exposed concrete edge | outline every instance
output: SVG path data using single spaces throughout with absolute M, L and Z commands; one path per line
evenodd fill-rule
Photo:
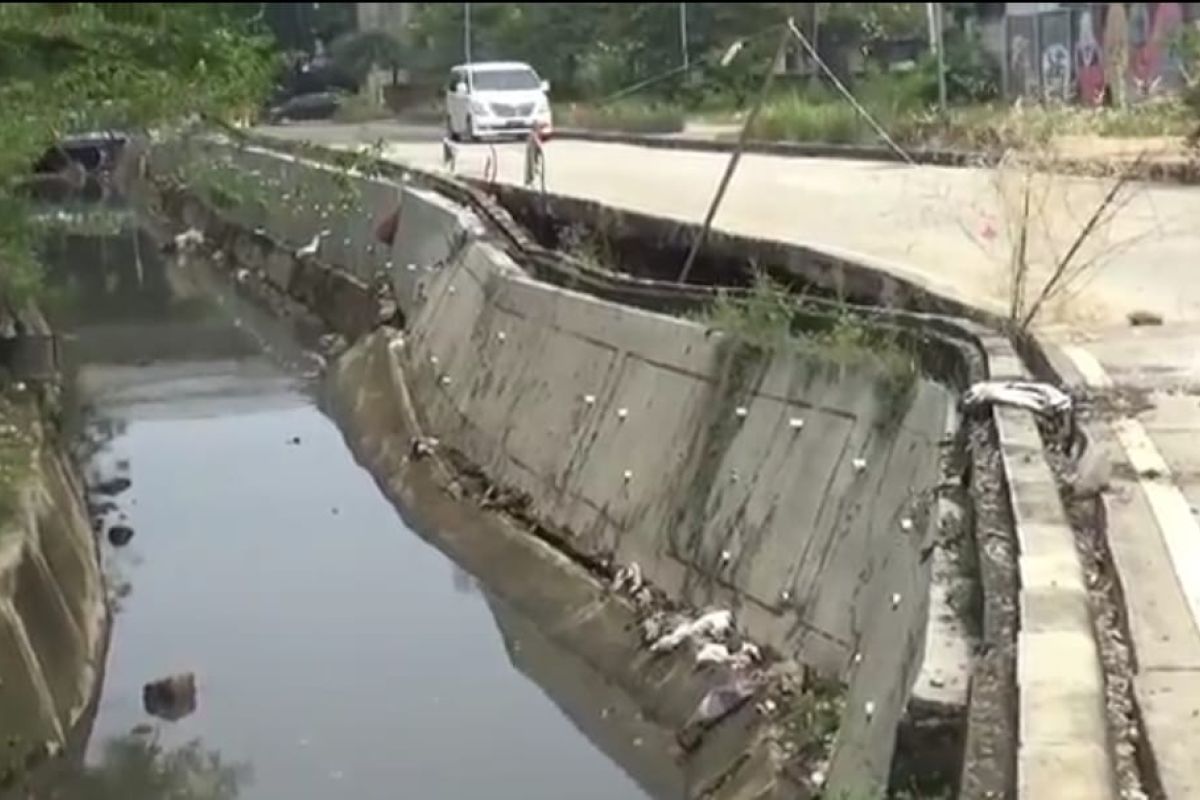
M 1032 799 L 1046 797 L 1103 800 L 1116 797 L 1115 770 L 1110 750 L 1105 703 L 1105 678 L 1091 613 L 1082 561 L 1032 412 L 998 405 L 992 411 L 1005 472 L 1019 551 L 1018 557 L 1020 626 L 1017 676 L 1019 735 L 1017 757 L 1018 797 Z M 1028 373 L 1006 340 L 985 340 L 985 347 L 995 353 L 993 379 L 1028 379 Z
M 880 145 L 863 145 L 808 142 L 783 142 L 749 141 L 744 152 L 766 155 L 802 158 L 823 158 L 885 162 L 903 164 L 904 160 L 891 148 Z M 681 149 L 705 152 L 729 153 L 733 151 L 735 143 L 704 137 L 674 134 L 658 135 L 566 128 L 557 128 L 554 133 L 554 138 L 616 144 L 624 144 L 660 149 Z M 958 150 L 946 148 L 914 148 L 905 151 L 916 165 L 963 168 L 986 167 L 999 163 L 1003 156 L 995 152 Z M 1134 172 L 1133 177 L 1138 180 L 1189 185 L 1200 183 L 1200 159 L 1174 161 L 1144 161 Z M 1046 165 L 1052 172 L 1087 177 L 1104 177 L 1112 174 L 1112 164 L 1097 160 L 1077 158 L 1047 159 Z

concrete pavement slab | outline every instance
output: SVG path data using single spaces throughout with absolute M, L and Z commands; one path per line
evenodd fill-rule
M 1169 800 L 1194 800 L 1200 797 L 1200 751 L 1196 746 L 1200 739 L 1200 671 L 1155 671 L 1139 675 L 1134 683 L 1144 725 L 1152 743 L 1160 780 Z

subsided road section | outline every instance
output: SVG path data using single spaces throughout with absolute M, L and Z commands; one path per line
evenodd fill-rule
M 714 224 L 733 233 L 803 244 L 835 252 L 858 254 L 861 259 L 965 302 L 1003 313 L 1007 305 L 1010 228 L 1019 219 L 1017 187 L 1024 176 L 1008 169 L 915 166 L 861 161 L 746 155 Z M 1053 304 L 1044 320 L 1077 330 L 1121 323 L 1130 311 L 1149 310 L 1171 321 L 1200 319 L 1200 283 L 1192 279 L 1193 257 L 1200 249 L 1200 188 L 1136 183 L 1114 221 L 1102 227 L 1079 257 L 1100 260 L 1076 295 Z M 727 162 L 726 154 L 559 140 L 547 146 L 546 190 L 614 206 L 691 222 L 701 220 Z M 1112 183 L 1108 180 L 1055 176 L 1035 184 L 1030 259 L 1044 267 L 1062 255 Z M 385 157 L 431 169 L 442 165 L 440 129 L 373 122 L 365 125 L 304 124 L 259 129 L 269 136 L 341 146 L 382 142 Z M 458 146 L 456 172 L 482 178 L 487 160 L 494 159 L 497 181 L 519 183 L 523 178 L 524 154 L 521 142 Z

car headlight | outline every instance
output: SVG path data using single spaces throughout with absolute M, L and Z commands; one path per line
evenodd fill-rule
M 476 100 L 472 100 L 469 105 L 471 113 L 479 115 L 486 115 L 491 114 L 487 104 Z
M 538 115 L 545 115 L 550 113 L 550 105 L 548 101 L 543 99 L 538 101 L 536 105 L 535 112 Z

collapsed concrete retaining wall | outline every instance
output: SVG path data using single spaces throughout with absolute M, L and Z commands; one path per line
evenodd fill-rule
M 423 301 L 408 311 L 411 334 L 403 355 L 415 400 L 430 430 L 464 452 L 496 481 L 528 493 L 535 518 L 545 521 L 573 552 L 639 566 L 654 584 L 694 605 L 732 606 L 749 634 L 781 652 L 838 675 L 851 685 L 831 785 L 859 788 L 885 780 L 898 719 L 921 661 L 929 590 L 928 566 L 922 556 L 933 535 L 929 501 L 940 478 L 940 443 L 952 427 L 954 402 L 943 386 L 918 378 L 910 396 L 888 395 L 886 377 L 872 363 L 846 364 L 822 354 L 757 356 L 692 322 L 621 307 L 532 281 L 491 244 L 472 242 L 415 294 Z M 412 191 L 405 195 L 402 215 L 425 198 Z M 402 274 L 399 295 L 410 294 Z
M 95 542 L 83 502 L 83 489 L 68 462 L 43 440 L 35 425 L 39 440 L 35 467 L 19 493 L 16 506 L 4 530 L 0 530 L 0 731 L 6 747 L 0 757 L 0 787 L 21 774 L 26 763 L 62 747 L 93 701 L 101 672 L 107 632 L 107 605 Z

